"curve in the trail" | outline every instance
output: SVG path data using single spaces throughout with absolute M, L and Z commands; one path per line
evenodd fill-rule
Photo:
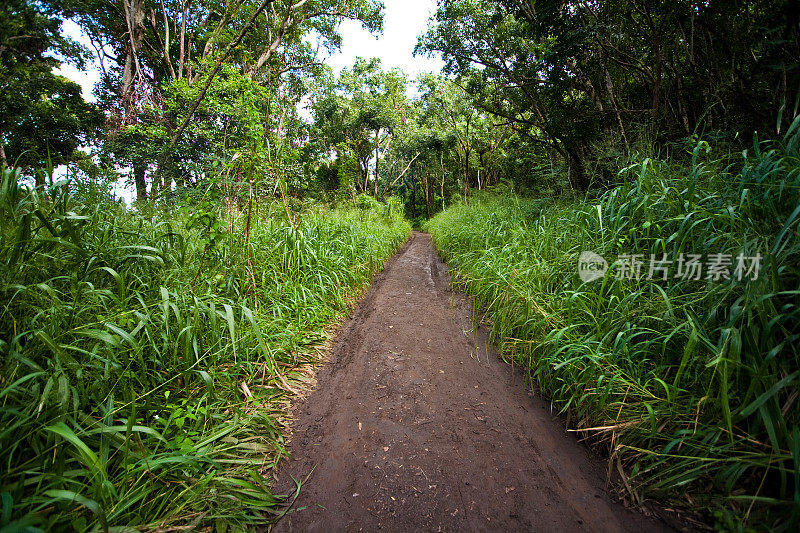
M 521 373 L 500 361 L 482 329 L 473 330 L 468 300 L 450 289 L 447 272 L 426 234 L 416 233 L 388 264 L 338 336 L 329 363 L 321 369 L 317 387 L 297 410 L 290 447 L 293 458 L 279 465 L 277 486 L 288 494 L 294 486 L 292 478 L 302 480 L 313 470 L 291 512 L 276 525 L 278 531 L 606 531 L 666 531 L 664 524 L 613 502 L 605 490 L 605 466 L 563 429 L 563 424 L 552 415 L 548 404 L 525 389 Z

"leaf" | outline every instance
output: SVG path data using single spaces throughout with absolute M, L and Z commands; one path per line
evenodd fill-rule
M 102 341 L 112 347 L 115 347 L 119 345 L 119 340 L 107 331 L 93 328 L 93 329 L 80 330 L 76 331 L 76 335 L 91 338 Z
M 788 218 L 787 220 L 775 239 L 775 241 L 770 251 L 771 254 L 776 254 L 780 246 L 782 240 L 784 236 L 790 229 L 791 225 L 794 220 L 800 213 L 800 205 L 798 205 Z
M 99 268 L 109 273 L 114 279 L 117 285 L 118 295 L 121 299 L 123 297 L 125 290 L 124 282 L 121 275 L 115 270 L 110 267 L 103 266 Z
M 98 457 L 65 423 L 60 422 L 54 425 L 46 427 L 45 429 L 62 437 L 73 445 L 77 449 L 85 464 L 97 474 L 101 476 L 102 480 L 106 480 L 107 476 L 103 467 Z
M 234 360 L 236 360 L 236 347 L 235 326 L 235 322 L 233 313 L 232 308 L 229 304 L 225 303 L 223 306 L 225 310 L 225 317 L 227 322 L 230 335 L 231 339 L 231 344 L 233 352 Z
M 268 365 L 269 370 L 273 374 L 275 374 L 275 363 L 270 350 L 266 344 L 260 329 L 256 321 L 253 316 L 252 312 L 249 308 L 242 306 L 243 313 L 251 324 L 255 333 L 259 347 Z
M 12 391 L 17 387 L 22 384 L 36 377 L 41 376 L 47 374 L 43 371 L 39 371 L 28 374 L 20 378 L 0 392 L 0 399 L 1 399 Z
M 129 343 L 132 347 L 138 350 L 140 347 L 137 341 L 128 332 L 116 325 L 106 321 L 105 326 L 112 331 L 120 336 L 124 340 Z
M 197 371 L 197 373 L 201 378 L 205 384 L 208 392 L 211 396 L 213 398 L 215 394 L 214 383 L 212 378 L 209 373 L 203 370 Z
M 67 490 L 58 490 L 52 489 L 44 492 L 44 494 L 58 500 L 73 502 L 80 504 L 88 509 L 105 523 L 105 514 L 100 504 L 73 491 Z
M 13 500 L 10 494 L 6 492 L 2 492 L 0 495 L 0 500 L 2 503 L 2 509 L 0 513 L 0 527 L 6 526 L 10 523 L 11 519 L 11 515 L 13 506 Z
M 740 416 L 745 417 L 749 416 L 770 399 L 774 397 L 780 390 L 791 383 L 799 375 L 797 370 L 774 384 L 751 403 L 740 411 Z

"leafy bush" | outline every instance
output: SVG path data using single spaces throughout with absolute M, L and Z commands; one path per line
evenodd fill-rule
M 380 204 L 376 199 L 369 195 L 361 193 L 356 196 L 355 201 L 355 205 L 360 209 L 365 210 L 377 208 Z

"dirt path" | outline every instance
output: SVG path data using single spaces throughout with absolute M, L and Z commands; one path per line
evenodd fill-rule
M 483 330 L 473 331 L 467 299 L 451 291 L 445 265 L 439 260 L 428 235 L 417 232 L 389 263 L 337 338 L 330 363 L 320 371 L 318 387 L 297 410 L 290 450 L 294 458 L 280 465 L 278 493 L 290 493 L 292 477 L 302 480 L 313 470 L 293 509 L 276 527 L 277 531 L 567 531 L 669 531 L 664 525 L 612 502 L 605 492 L 604 466 L 570 435 L 551 413 L 547 403 L 525 391 L 520 373 L 499 361 Z

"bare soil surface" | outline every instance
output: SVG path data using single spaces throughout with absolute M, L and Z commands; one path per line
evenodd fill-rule
M 545 401 L 525 389 L 521 373 L 500 360 L 483 329 L 473 329 L 468 299 L 451 289 L 445 264 L 438 258 L 428 234 L 416 233 L 386 266 L 336 339 L 330 361 L 320 370 L 317 387 L 296 410 L 290 447 L 292 459 L 279 464 L 277 493 L 293 493 L 294 481 L 308 479 L 292 509 L 275 527 L 275 531 L 648 531 L 672 531 L 661 522 L 625 508 L 606 493 L 605 465 L 568 433 Z

